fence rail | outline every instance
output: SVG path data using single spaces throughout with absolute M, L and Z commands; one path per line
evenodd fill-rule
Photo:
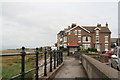
M 22 47 L 22 52 L 21 53 L 13 54 L 4 54 L 0 55 L 0 57 L 13 56 L 21 56 L 21 73 L 17 75 L 12 77 L 13 78 L 11 78 L 7 80 L 12 80 L 20 77 L 21 80 L 24 80 L 25 78 L 25 74 L 26 74 L 35 70 L 35 80 L 38 80 L 39 78 L 39 72 L 38 72 L 40 67 L 44 67 L 44 76 L 47 76 L 47 64 L 50 64 L 50 71 L 48 72 L 52 72 L 53 71 L 52 68 L 52 64 L 54 61 L 54 68 L 55 70 L 57 66 L 58 67 L 63 61 L 63 55 L 62 50 L 51 50 L 51 48 L 48 52 L 45 48 L 45 51 L 43 52 L 39 52 L 38 48 L 37 47 L 35 53 L 26 53 L 25 51 L 25 47 Z M 36 68 L 33 68 L 27 71 L 25 71 L 25 59 L 26 55 L 36 55 L 35 58 L 35 64 L 36 62 L 35 67 Z M 44 64 L 39 66 L 39 56 L 38 55 L 43 53 L 44 55 Z M 49 53 L 50 59 L 49 63 L 48 61 L 47 63 L 47 55 L 45 54 Z

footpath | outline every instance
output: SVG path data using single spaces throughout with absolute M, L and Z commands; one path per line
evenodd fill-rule
M 79 63 L 79 60 L 78 60 L 73 57 L 64 57 L 64 65 L 62 67 L 57 73 L 55 77 L 55 79 L 64 78 L 62 79 L 67 78 L 72 79 L 76 79 L 83 78 L 81 79 L 86 78 L 87 78 L 87 76 L 83 67 L 81 63 Z

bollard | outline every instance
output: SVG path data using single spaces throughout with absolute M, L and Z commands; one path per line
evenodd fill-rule
M 54 49 L 53 54 L 54 52 L 54 69 L 56 69 L 56 53 Z
M 45 48 L 44 57 L 44 76 L 47 76 L 47 63 L 46 56 L 47 52 Z
M 22 60 L 21 58 L 21 71 L 22 77 L 21 75 L 21 80 L 24 80 L 25 68 L 25 58 L 26 52 L 25 51 L 25 47 L 22 47 L 22 50 L 21 54 L 22 52 L 21 56 Z
M 52 72 L 52 50 L 50 48 L 50 72 Z
M 36 48 L 36 80 L 38 80 L 38 74 L 39 76 L 38 72 L 39 68 L 38 63 L 38 57 L 39 51 L 38 53 L 38 48 Z

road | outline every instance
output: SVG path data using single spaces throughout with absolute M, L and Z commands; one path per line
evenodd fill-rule
M 81 63 L 79 63 L 79 60 L 78 60 L 73 57 L 65 57 L 64 60 L 64 65 L 62 67 L 57 73 L 55 77 L 55 79 L 62 78 L 71 78 L 73 79 L 76 78 L 74 79 L 79 78 L 87 78 L 87 76 Z

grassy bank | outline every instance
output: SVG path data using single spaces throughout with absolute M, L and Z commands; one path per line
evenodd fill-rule
M 5 53 L 20 53 L 20 50 L 1 50 L 0 53 L 4 54 Z
M 10 56 L 8 57 L 4 57 L 0 58 L 1 60 L 2 58 L 2 77 L 3 79 L 7 78 L 8 79 L 19 74 L 20 74 L 21 70 L 21 56 Z M 25 60 L 25 71 L 27 71 L 33 68 L 35 68 L 35 55 L 26 55 Z M 33 78 L 34 77 L 34 73 L 36 72 L 33 71 L 25 75 L 26 78 Z M 43 59 L 43 55 L 39 55 L 39 59 Z

